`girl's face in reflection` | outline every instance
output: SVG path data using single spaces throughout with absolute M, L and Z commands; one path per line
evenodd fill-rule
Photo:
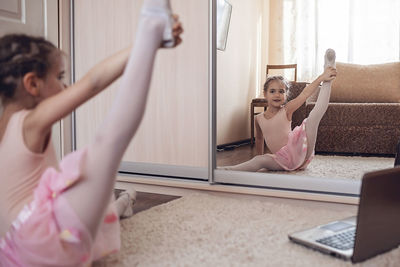
M 286 88 L 283 82 L 278 80 L 275 80 L 270 82 L 268 87 L 266 91 L 264 91 L 264 96 L 266 99 L 269 107 L 276 107 L 276 108 L 280 107 L 284 104 L 285 104 L 287 97 L 287 93 Z

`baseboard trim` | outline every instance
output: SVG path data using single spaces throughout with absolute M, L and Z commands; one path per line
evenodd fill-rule
M 123 161 L 120 165 L 119 169 L 119 173 L 126 174 L 140 174 L 143 176 L 156 176 L 161 177 L 180 178 L 200 180 L 208 180 L 208 167 L 183 166 L 179 165 L 162 164 L 152 163 L 129 162 Z
M 225 193 L 241 194 L 290 199 L 298 199 L 311 201 L 328 202 L 347 204 L 358 205 L 359 199 L 358 197 L 333 195 L 320 193 L 304 192 L 290 191 L 274 189 L 241 186 L 235 185 L 213 184 L 203 181 L 197 181 L 189 180 L 183 181 L 178 179 L 153 177 L 149 176 L 144 177 L 140 175 L 132 174 L 120 174 L 117 178 L 117 188 L 123 188 L 127 186 L 134 185 L 138 186 L 137 191 L 142 187 L 145 188 L 154 187 L 159 190 L 164 189 L 164 193 L 169 191 L 176 195 L 185 195 L 181 192 L 188 192 L 190 193 L 198 191 L 218 192 Z
M 251 140 L 250 138 L 248 139 L 246 139 L 233 142 L 219 145 L 217 145 L 217 151 L 233 150 L 234 149 L 241 146 L 250 144 Z

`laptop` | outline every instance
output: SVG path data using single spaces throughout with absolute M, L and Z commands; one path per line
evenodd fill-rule
M 400 167 L 371 172 L 364 174 L 362 182 L 360 198 L 357 216 L 346 218 L 342 220 L 335 221 L 309 229 L 293 233 L 288 235 L 289 239 L 294 242 L 346 260 L 350 260 L 354 263 L 363 261 L 374 256 L 397 247 L 400 243 Z

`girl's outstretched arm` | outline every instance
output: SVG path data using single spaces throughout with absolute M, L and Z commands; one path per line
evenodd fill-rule
M 24 122 L 24 134 L 26 143 L 31 150 L 37 152 L 41 152 L 47 139 L 47 137 L 51 130 L 52 125 L 69 114 L 75 109 L 88 100 L 99 93 L 106 88 L 113 82 L 122 75 L 127 64 L 132 47 L 132 45 L 109 57 L 97 64 L 87 72 L 87 74 L 74 84 L 61 92 L 40 102 L 26 118 Z M 175 16 L 175 23 L 173 27 L 173 34 L 177 39 L 176 45 L 181 42 L 179 36 L 183 31 L 181 25 Z
M 68 88 L 54 95 L 43 100 L 29 113 L 24 121 L 23 131 L 26 144 L 31 151 L 41 153 L 45 147 L 52 125 L 59 120 L 66 116 L 83 103 L 100 92 L 118 78 L 122 74 L 128 59 L 131 48 L 127 48 L 123 50 L 97 64 L 80 80 Z
M 292 114 L 307 100 L 307 98 L 311 96 L 322 82 L 326 82 L 331 81 L 336 78 L 336 69 L 335 69 L 331 67 L 327 67 L 324 72 L 319 76 L 313 82 L 307 86 L 305 88 L 298 96 L 290 101 L 286 104 L 286 111 L 288 119 L 289 120 L 293 119 L 292 118 Z

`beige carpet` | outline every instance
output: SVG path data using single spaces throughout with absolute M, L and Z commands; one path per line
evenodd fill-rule
M 301 171 L 294 171 L 289 174 L 296 174 L 304 176 L 317 177 L 343 178 L 355 180 L 356 179 L 361 179 L 365 172 L 388 168 L 393 167 L 394 162 L 394 158 L 380 157 L 364 157 L 356 156 L 352 157 L 346 156 L 334 156 L 316 155 L 306 169 Z M 288 172 L 275 172 L 280 173 L 288 174 Z
M 356 211 L 356 207 L 328 209 L 319 203 L 313 202 L 308 206 L 296 201 L 284 204 L 278 199 L 274 201 L 244 200 L 238 197 L 217 196 L 209 194 L 193 194 L 150 209 L 137 214 L 130 218 L 122 221 L 122 249 L 119 253 L 106 258 L 93 266 L 352 266 L 352 264 L 303 247 L 290 242 L 287 237 L 288 233 L 328 221 L 354 215 Z M 400 248 L 369 260 L 356 266 L 400 266 Z

